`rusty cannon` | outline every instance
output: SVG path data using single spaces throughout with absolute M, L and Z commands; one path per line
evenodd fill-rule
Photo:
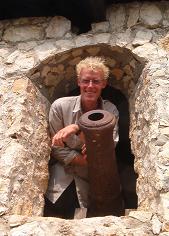
M 116 119 L 112 114 L 106 111 L 102 110 L 92 110 L 82 115 L 79 120 L 79 124 L 80 128 L 84 135 L 85 139 L 86 148 L 88 165 L 89 181 L 89 196 L 88 217 L 98 216 L 113 215 L 119 216 L 124 214 L 123 202 L 121 194 L 121 189 L 117 166 L 115 156 L 115 149 L 113 139 L 113 130 L 115 125 Z

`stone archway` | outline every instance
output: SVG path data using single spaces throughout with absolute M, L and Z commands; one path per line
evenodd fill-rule
M 23 206 L 21 202 L 25 201 L 18 200 L 19 192 L 25 183 L 31 186 L 32 182 L 27 183 L 25 180 L 20 181 L 16 177 L 17 190 L 12 190 L 12 194 L 10 197 L 14 198 L 12 209 L 12 212 L 18 212 L 22 215 L 26 208 L 26 214 L 34 214 L 36 207 L 38 212 L 43 212 L 43 197 L 47 184 L 47 161 L 49 158 L 49 152 L 50 148 L 49 143 L 49 138 L 47 135 L 47 124 L 48 120 L 47 116 L 50 104 L 56 97 L 67 96 L 71 90 L 76 87 L 75 64 L 83 58 L 91 55 L 104 56 L 110 69 L 110 77 L 109 82 L 110 88 L 113 87 L 119 90 L 126 99 L 130 99 L 131 96 L 137 83 L 144 65 L 144 63 L 138 60 L 134 54 L 129 50 L 118 46 L 112 47 L 105 44 L 98 44 L 94 46 L 88 46 L 79 48 L 55 55 L 50 57 L 31 71 L 30 71 L 28 75 L 30 79 L 24 79 L 22 75 L 14 78 L 13 89 L 14 93 L 18 96 L 16 101 L 19 102 L 23 109 L 23 113 L 20 120 L 21 124 L 17 124 L 19 130 L 16 129 L 16 123 L 8 132 L 8 136 L 14 140 L 14 147 L 18 141 L 21 141 L 23 149 L 28 148 L 24 135 L 28 136 L 28 139 L 31 147 L 36 146 L 36 156 L 33 154 L 35 149 L 28 153 L 32 153 L 32 163 L 35 163 L 35 171 L 37 171 L 40 167 L 37 159 L 39 150 L 37 149 L 46 146 L 46 150 L 42 149 L 40 152 L 41 158 L 45 157 L 44 168 L 43 176 L 42 180 L 43 184 L 43 189 L 41 186 L 37 186 L 38 178 L 35 182 L 35 185 L 30 188 L 30 191 L 26 191 L 26 196 L 21 196 L 24 198 L 30 198 L 27 201 L 28 206 Z M 27 134 L 28 130 L 26 128 L 27 122 L 33 122 L 30 128 L 34 135 L 31 137 L 35 137 L 31 141 L 29 140 L 31 136 Z M 32 170 L 31 178 L 35 180 L 39 175 Z M 38 204 L 34 202 L 38 191 L 40 195 L 36 200 L 40 202 L 39 209 L 37 208 Z M 37 139 L 36 135 L 40 135 L 44 137 L 46 141 L 41 143 L 42 139 Z M 19 95 L 25 92 L 25 88 L 26 90 L 25 97 L 20 100 Z M 110 94 L 110 90 L 108 97 L 112 99 L 114 94 L 116 93 Z M 42 123 L 43 131 L 39 129 L 41 121 Z M 120 97 L 116 94 L 117 105 Z M 22 174 L 16 171 L 15 171 L 19 177 Z M 31 119 L 27 118 L 26 110 Z M 10 167 L 13 169 L 17 168 L 17 164 L 15 167 Z M 11 187 L 15 189 L 15 183 Z M 38 142 L 37 146 L 32 144 Z M 42 122 L 39 118 L 39 114 L 42 119 Z M 17 154 L 15 147 L 14 151 L 17 156 Z M 28 99 L 31 104 L 29 107 Z M 123 139 L 123 135 L 121 135 L 121 140 Z M 22 165 L 22 159 L 19 165 Z M 21 172 L 23 171 L 23 167 L 21 167 Z M 16 150 L 20 150 L 18 146 Z M 32 117 L 32 111 L 34 115 Z M 35 127 L 38 127 L 37 131 Z
M 30 77 L 30 78 L 40 90 L 51 102 L 60 97 L 70 95 L 71 90 L 77 87 L 76 80 L 75 66 L 83 57 L 89 56 L 93 53 L 98 56 L 102 56 L 105 58 L 106 62 L 110 69 L 109 87 L 104 90 L 103 97 L 110 100 L 112 102 L 120 109 L 120 141 L 117 147 L 117 154 L 119 162 L 119 166 L 123 185 L 124 187 L 123 191 L 126 205 L 127 208 L 137 208 L 137 199 L 135 191 L 135 187 L 136 177 L 133 168 L 133 156 L 131 153 L 129 137 L 129 109 L 127 100 L 133 92 L 135 84 L 136 84 L 139 77 L 144 66 L 143 62 L 138 61 L 134 55 L 127 49 L 119 47 L 111 47 L 105 44 L 98 44 L 94 46 L 88 46 L 75 49 L 63 54 L 57 55 L 48 59 L 46 63 L 44 63 L 35 69 L 35 72 Z M 37 73 L 40 78 L 34 79 Z M 113 87 L 119 88 L 114 90 Z M 125 180 L 130 179 L 130 182 Z M 128 166 L 126 162 L 130 163 Z

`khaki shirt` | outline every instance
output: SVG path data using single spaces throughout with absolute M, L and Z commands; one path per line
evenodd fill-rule
M 55 146 L 52 151 L 54 157 L 58 162 L 51 166 L 49 170 L 50 176 L 48 187 L 46 195 L 49 200 L 54 204 L 63 192 L 70 184 L 74 179 L 75 182 L 77 194 L 79 201 L 80 207 L 87 207 L 88 189 L 88 178 L 87 169 L 83 167 L 71 166 L 71 162 L 74 158 L 76 156 L 80 154 L 83 143 L 77 135 L 71 135 L 66 141 L 66 147 L 61 147 Z M 74 96 L 72 97 L 65 97 L 57 99 L 51 106 L 49 114 L 49 125 L 51 136 L 53 136 L 61 129 L 71 124 L 77 124 L 80 117 L 83 113 L 81 107 L 81 96 Z M 102 109 L 108 111 L 116 116 L 117 120 L 114 130 L 112 139 L 114 139 L 115 145 L 118 141 L 118 111 L 114 104 L 106 100 L 100 99 L 100 105 L 99 109 Z

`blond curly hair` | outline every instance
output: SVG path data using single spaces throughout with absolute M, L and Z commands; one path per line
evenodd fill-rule
M 76 65 L 76 69 L 77 77 L 79 77 L 80 73 L 83 68 L 88 68 L 94 71 L 98 69 L 103 71 L 104 77 L 104 79 L 107 79 L 109 75 L 109 69 L 105 64 L 105 59 L 101 57 L 88 57 L 82 60 Z

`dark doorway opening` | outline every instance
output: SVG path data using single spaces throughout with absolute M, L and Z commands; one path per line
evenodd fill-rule
M 136 209 L 137 207 L 136 181 L 137 177 L 136 173 L 134 171 L 134 156 L 131 152 L 129 136 L 129 106 L 126 97 L 122 94 L 120 90 L 114 88 L 108 85 L 102 92 L 102 98 L 108 100 L 114 104 L 115 104 L 119 112 L 119 141 L 116 147 L 116 156 L 118 167 L 120 178 L 122 189 L 122 196 L 124 200 L 124 209 Z M 56 204 L 52 204 L 46 199 L 44 211 L 44 216 L 50 216 L 63 218 L 68 219 L 72 219 L 74 215 L 74 210 L 79 207 L 75 187 L 76 186 L 72 183 L 69 188 L 65 191 L 63 195 Z M 68 94 L 68 96 L 75 96 L 80 94 L 79 88 L 77 87 Z M 49 166 L 52 165 L 52 153 L 50 158 Z M 69 199 L 69 202 L 66 200 Z M 69 210 L 66 209 L 71 209 Z

